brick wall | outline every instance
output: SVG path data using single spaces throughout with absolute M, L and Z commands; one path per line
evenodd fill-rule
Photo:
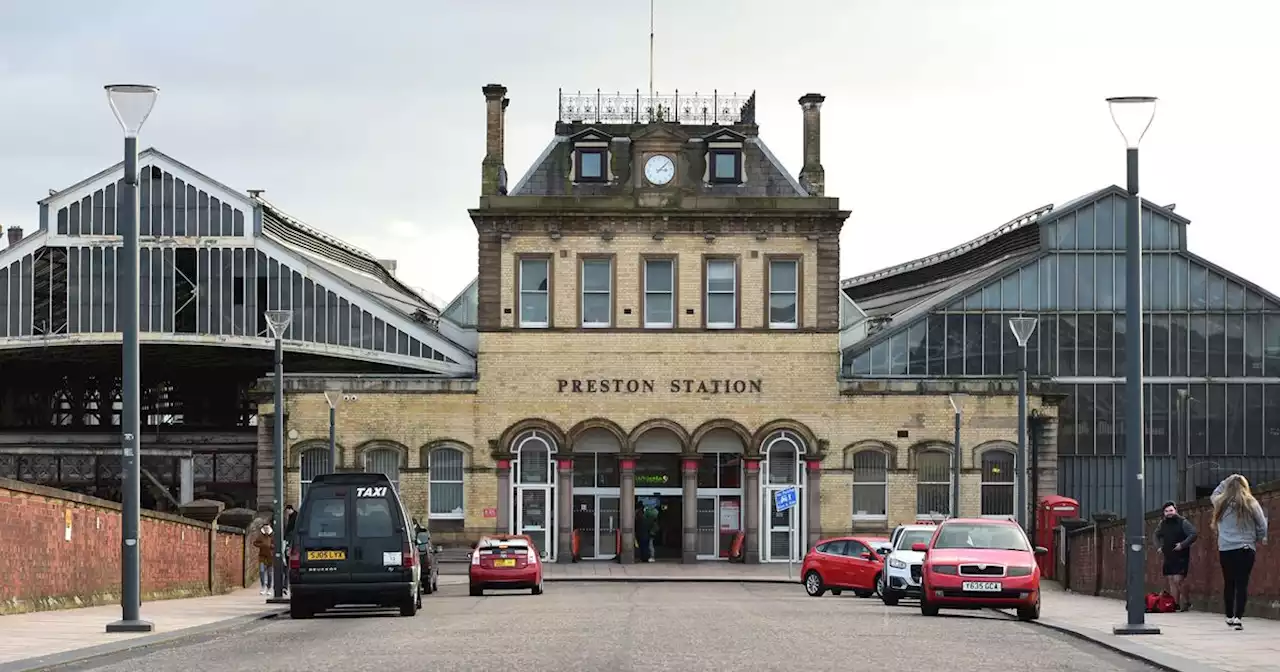
M 0 478 L 0 538 L 5 543 L 0 562 L 0 614 L 117 603 L 121 584 L 120 554 L 121 517 L 120 504 L 50 488 Z M 204 595 L 229 591 L 244 586 L 244 533 L 238 529 L 214 526 L 172 515 L 143 511 L 141 534 L 142 590 L 144 600 Z
M 1121 598 L 1125 596 L 1124 520 L 1082 527 L 1067 534 L 1066 587 L 1080 593 Z M 1222 595 L 1223 583 L 1216 542 L 1216 535 L 1210 527 L 1212 507 L 1207 498 L 1178 506 L 1181 511 L 1195 526 L 1201 536 L 1192 547 L 1192 558 L 1188 580 L 1195 608 L 1219 612 L 1223 610 Z M 1249 615 L 1280 619 L 1280 551 L 1272 541 L 1259 547 L 1250 583 Z M 1144 593 L 1161 590 L 1165 584 L 1162 574 L 1162 556 L 1155 549 L 1152 537 L 1161 517 L 1160 512 L 1152 512 L 1144 519 L 1148 544 Z M 1263 506 L 1270 521 L 1280 520 L 1280 481 L 1254 489 L 1254 495 Z

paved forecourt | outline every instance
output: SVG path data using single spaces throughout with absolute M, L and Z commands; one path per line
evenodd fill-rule
M 913 669 L 989 670 L 1004 669 L 1101 672 L 1155 669 L 1051 630 L 1020 623 L 992 611 L 924 618 L 914 606 L 888 608 L 877 600 L 848 597 L 807 598 L 801 587 L 762 583 L 691 583 L 573 582 L 549 584 L 541 597 L 522 592 L 469 597 L 464 585 L 449 585 L 424 600 L 424 609 L 415 619 L 388 615 L 346 614 L 299 621 L 278 619 L 189 640 L 186 644 L 69 668 L 102 672 L 259 672 L 310 672 L 343 669 L 375 669 L 381 672 L 438 670 L 501 669 L 574 671 L 621 670 L 708 672 L 727 669 L 778 670 L 851 665 Z

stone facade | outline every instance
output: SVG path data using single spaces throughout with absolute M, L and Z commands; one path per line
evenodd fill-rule
M 839 382 L 839 240 L 848 213 L 824 193 L 817 135 L 821 95 L 801 98 L 805 131 L 805 183 L 771 181 L 771 196 L 726 195 L 724 184 L 706 185 L 705 137 L 743 152 L 738 161 L 775 161 L 759 141 L 753 118 L 725 130 L 657 123 L 598 129 L 612 139 L 602 144 L 590 125 L 557 124 L 557 137 L 590 137 L 596 147 L 626 147 L 610 154 L 609 174 L 627 178 L 592 184 L 580 195 L 564 180 L 573 145 L 546 154 L 559 164 L 534 170 L 559 175 L 553 193 L 505 192 L 502 131 L 505 88 L 486 86 L 488 137 L 480 208 L 470 211 L 479 235 L 478 364 L 474 380 L 399 376 L 286 379 L 288 502 L 301 498 L 303 451 L 328 448 L 328 405 L 323 392 L 341 388 L 336 437 L 342 469 L 367 470 L 370 451 L 397 457 L 400 493 L 417 519 L 429 520 L 438 540 L 465 542 L 487 532 L 520 530 L 525 465 L 545 446 L 558 466 L 547 466 L 536 515 L 552 514 L 542 538 L 560 562 L 571 559 L 586 503 L 574 498 L 576 471 L 607 453 L 617 459 L 617 483 L 589 495 L 617 497 L 615 534 L 623 562 L 634 560 L 635 495 L 660 490 L 681 501 L 681 559 L 693 562 L 700 533 L 719 534 L 718 556 L 728 555 L 726 531 L 740 530 L 745 561 L 786 559 L 770 539 L 772 482 L 797 481 L 800 524 L 792 554 L 820 537 L 857 531 L 881 532 L 918 519 L 917 457 L 930 451 L 953 455 L 954 417 L 949 394 L 961 410 L 960 515 L 982 514 L 982 454 L 989 449 L 1009 452 L 1016 441 L 1016 395 L 1010 382 Z M 431 516 L 432 451 L 455 450 L 462 454 L 462 515 Z M 646 260 L 672 260 L 671 325 L 646 328 Z M 708 328 L 708 261 L 733 261 L 733 324 L 727 328 Z M 608 261 L 608 320 L 583 327 L 583 262 Z M 782 325 L 769 317 L 771 261 L 795 264 L 795 323 Z M 742 471 L 736 490 L 704 494 L 698 470 L 709 452 L 726 455 Z M 680 472 L 658 489 L 637 481 L 645 463 L 662 453 L 679 459 Z M 666 185 L 647 184 L 641 160 L 663 151 L 674 157 L 678 177 Z M 521 298 L 521 263 L 528 258 L 547 264 L 547 280 L 534 299 Z M 1037 415 L 1054 416 L 1055 398 L 1036 389 L 1028 407 Z M 525 300 L 544 302 L 547 317 L 534 326 L 520 318 Z M 1053 468 L 1041 464 L 1042 491 L 1057 481 Z M 694 506 L 720 501 L 709 524 Z M 855 487 L 873 510 L 854 512 Z M 599 536 L 597 554 L 616 539 Z M 769 172 L 753 166 L 744 179 Z

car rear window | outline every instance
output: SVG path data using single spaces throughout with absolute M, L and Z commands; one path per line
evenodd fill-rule
M 381 538 L 393 536 L 395 532 L 393 509 L 389 500 L 382 498 L 358 498 L 356 502 L 356 537 L 361 538 Z
M 305 529 L 309 537 L 322 539 L 346 537 L 346 498 L 339 496 L 330 496 L 311 499 Z
M 515 551 L 527 550 L 530 546 L 523 540 L 500 541 L 494 540 L 480 545 L 480 550 L 497 550 L 501 548 L 504 550 Z

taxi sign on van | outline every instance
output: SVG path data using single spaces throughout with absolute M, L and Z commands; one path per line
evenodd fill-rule
M 366 487 L 357 487 L 356 492 L 357 497 L 362 498 L 366 498 L 385 497 L 388 489 L 387 486 L 368 486 Z

